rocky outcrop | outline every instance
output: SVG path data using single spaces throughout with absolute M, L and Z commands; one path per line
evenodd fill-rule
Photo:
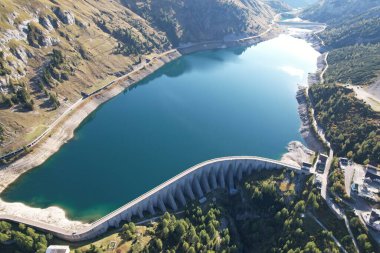
M 47 36 L 43 36 L 41 42 L 41 44 L 40 45 L 44 47 L 53 46 L 55 46 L 59 44 L 60 40 L 58 38 Z
M 15 56 L 24 63 L 26 64 L 28 60 L 28 58 L 32 56 L 30 53 L 31 52 L 26 51 L 24 47 L 18 47 L 11 49 L 11 51 L 13 54 Z
M 54 11 L 54 12 L 61 21 L 63 23 L 69 25 L 75 24 L 75 19 L 74 15 L 71 11 L 60 9 L 62 8 L 56 8 Z
M 45 17 L 40 17 L 39 19 L 39 23 L 46 29 L 49 31 L 55 30 L 54 29 L 54 27 L 50 20 L 47 16 L 43 16 Z

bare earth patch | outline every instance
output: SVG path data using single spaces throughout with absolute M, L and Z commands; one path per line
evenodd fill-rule
M 357 98 L 364 100 L 368 105 L 370 105 L 373 110 L 377 112 L 380 112 L 380 80 L 379 78 L 376 82 L 370 85 L 366 86 L 360 86 L 348 85 L 348 87 L 352 89 L 356 94 Z
M 288 152 L 283 155 L 281 159 L 282 162 L 295 165 L 302 165 L 302 162 L 311 162 L 312 159 L 315 153 L 311 150 L 304 146 L 301 142 L 297 141 L 293 141 L 288 144 L 287 148 Z

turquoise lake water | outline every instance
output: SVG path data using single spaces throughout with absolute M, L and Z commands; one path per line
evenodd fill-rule
M 201 52 L 185 56 L 168 64 L 133 88 L 125 91 L 100 107 L 83 122 L 77 130 L 73 139 L 41 166 L 23 175 L 2 194 L 0 198 L 10 202 L 18 201 L 36 207 L 59 206 L 65 210 L 69 218 L 87 221 L 96 219 L 119 207 L 191 166 L 212 158 L 239 155 L 254 155 L 278 159 L 286 150 L 286 145 L 293 140 L 302 140 L 299 133 L 300 121 L 297 111 L 296 93 L 298 84 L 306 84 L 307 74 L 316 70 L 316 62 L 319 54 L 305 41 L 285 35 L 279 37 L 248 48 L 225 49 Z

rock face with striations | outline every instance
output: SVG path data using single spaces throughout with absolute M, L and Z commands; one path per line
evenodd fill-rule
M 71 25 L 75 23 L 75 19 L 74 15 L 71 11 L 65 10 L 60 9 L 62 8 L 56 8 L 55 11 L 55 13 L 60 20 L 65 24 Z
M 52 24 L 47 16 L 43 17 L 41 17 L 39 18 L 39 22 L 43 27 L 49 31 L 55 30 L 54 29 L 54 28 Z

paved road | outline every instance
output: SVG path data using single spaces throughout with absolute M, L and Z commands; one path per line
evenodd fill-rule
M 346 227 L 349 233 L 353 243 L 355 247 L 356 251 L 357 252 L 359 253 L 360 252 L 356 240 L 350 227 L 349 222 L 346 215 L 343 216 L 345 223 Z
M 331 145 L 327 140 L 325 136 L 324 132 L 318 125 L 314 117 L 315 114 L 314 109 L 315 108 L 311 107 L 311 113 L 313 116 L 313 118 L 311 119 L 313 127 L 316 129 L 317 133 L 320 137 L 322 140 L 322 142 L 326 144 L 329 149 L 329 155 L 327 160 L 326 163 L 325 169 L 323 174 L 321 175 L 317 173 L 316 175 L 320 180 L 322 184 L 321 191 L 321 195 L 325 200 L 327 199 L 327 195 L 328 177 L 332 162 L 333 161 L 334 153 L 331 147 Z M 306 89 L 306 96 L 310 97 L 308 94 L 308 89 Z
M 325 73 L 329 67 L 328 61 L 327 60 L 329 53 L 328 51 L 326 54 L 325 52 L 324 58 L 325 66 L 323 70 L 320 75 L 320 82 L 323 83 L 324 83 L 325 79 L 324 81 L 324 77 Z

